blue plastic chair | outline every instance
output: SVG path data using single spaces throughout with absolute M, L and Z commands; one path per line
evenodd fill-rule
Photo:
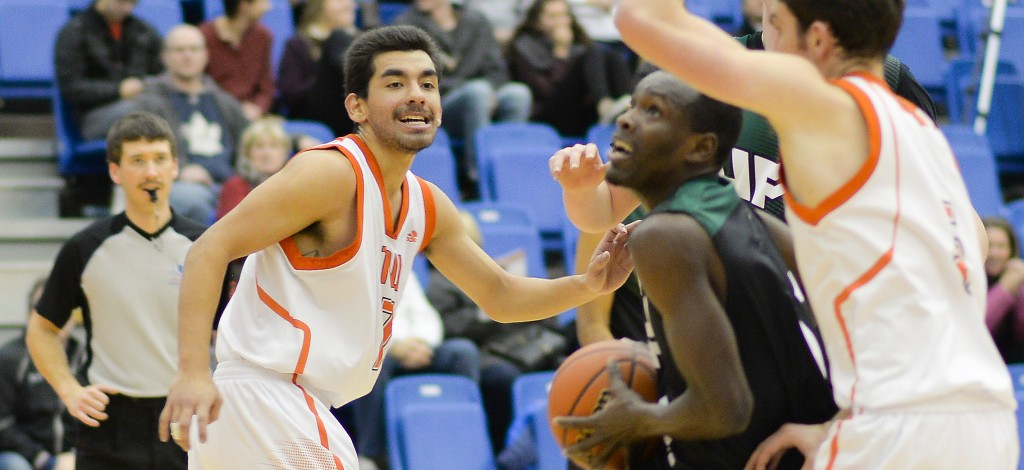
M 981 66 L 976 59 L 963 57 L 951 60 L 944 77 L 946 90 L 948 111 L 951 122 L 956 123 L 965 123 L 968 117 L 976 107 L 976 100 L 968 97 L 976 97 L 981 70 Z M 1018 74 L 1016 68 L 1011 62 L 999 61 L 996 67 L 996 77 L 1012 78 Z M 966 94 L 964 90 L 970 90 Z
M 547 158 L 562 148 L 562 138 L 553 127 L 540 123 L 495 123 L 479 129 L 474 137 L 476 143 L 478 168 L 480 173 L 480 195 L 483 200 L 497 200 L 495 192 L 492 188 L 494 184 L 492 162 L 499 160 L 515 160 L 525 155 L 537 155 L 547 153 Z M 546 172 L 546 162 L 543 168 Z
M 524 206 L 516 204 L 480 201 L 473 201 L 463 204 L 462 208 L 472 214 L 477 222 L 481 227 L 489 225 L 522 225 L 534 228 L 536 227 L 531 210 Z
M 996 162 L 987 139 L 984 135 L 976 135 L 968 125 L 946 125 L 941 127 L 957 159 L 964 182 L 976 211 L 982 216 L 1001 216 L 1007 214 L 1000 189 Z
M 601 155 L 605 161 L 611 146 L 612 136 L 616 128 L 614 124 L 596 124 L 587 130 L 586 141 L 589 143 L 594 143 L 597 147 Z
M 58 87 L 54 84 L 50 88 L 50 95 L 54 119 L 56 139 L 58 148 L 58 170 L 61 175 L 67 176 L 97 174 L 107 174 L 106 155 L 106 144 L 104 140 L 93 140 L 87 141 L 83 139 L 71 105 L 63 99 Z
M 434 141 L 431 146 L 420 151 L 413 160 L 411 171 L 416 175 L 438 186 L 455 204 L 462 204 L 462 197 L 457 178 L 456 158 L 451 148 L 451 144 L 448 135 L 444 130 L 439 128 Z
M 404 453 L 406 446 L 402 417 L 405 409 L 417 405 L 437 406 L 443 404 L 470 404 L 482 406 L 482 401 L 479 389 L 473 381 L 463 376 L 439 374 L 418 374 L 393 378 L 387 385 L 385 391 L 385 415 L 390 467 L 394 470 L 412 469 Z M 447 432 L 436 433 L 443 438 L 449 436 Z M 482 432 L 488 442 L 486 427 L 485 425 Z M 491 450 L 488 443 L 487 450 Z
M 526 262 L 525 274 L 531 277 L 548 278 L 541 238 L 536 228 L 522 225 L 481 225 L 480 229 L 483 240 L 483 248 L 486 253 L 496 260 L 505 263 L 506 267 L 512 267 L 515 274 L 524 274 L 515 267 L 521 262 Z
M 895 42 L 889 53 L 898 58 L 910 68 L 917 79 L 927 90 L 933 94 L 945 95 L 945 86 L 944 75 L 948 66 L 943 47 L 943 40 L 939 14 L 934 10 L 927 8 L 907 8 L 904 14 L 903 23 Z
M 383 2 L 378 2 L 378 13 L 382 25 L 391 25 L 395 20 L 398 17 L 408 9 L 411 5 L 407 3 Z
M 283 124 L 286 133 L 293 136 L 299 134 L 307 135 L 323 143 L 331 142 L 336 138 L 329 127 L 317 121 L 305 120 L 285 120 Z
M 512 390 L 513 410 L 513 416 L 508 439 L 513 440 L 518 438 L 524 430 L 528 430 L 533 438 L 534 447 L 537 452 L 537 463 L 533 468 L 537 470 L 561 470 L 567 468 L 567 462 L 555 440 L 548 423 L 547 410 L 548 394 L 555 371 L 541 371 L 521 375 L 514 381 Z
M 992 99 L 987 122 L 986 134 L 997 161 L 1000 173 L 1024 174 L 1024 109 L 1024 78 L 1016 78 L 996 77 L 992 94 Z M 976 108 L 972 108 L 970 122 L 973 122 L 977 112 Z
M 417 404 L 406 406 L 401 412 L 399 425 L 400 441 L 403 446 L 400 452 L 404 459 L 403 466 L 404 470 L 441 470 L 454 469 L 489 470 L 497 469 L 488 435 L 486 418 L 482 405 L 478 403 L 461 402 L 457 403 Z
M 69 20 L 69 8 L 66 0 L 0 0 L 0 64 L 0 98 L 50 98 L 51 88 L 55 82 L 54 57 L 55 42 L 59 29 Z
M 174 27 L 184 23 L 183 9 L 180 1 L 176 0 L 141 0 L 136 5 L 133 11 L 133 15 L 149 23 L 157 29 L 163 37 Z
M 429 262 L 424 255 L 421 254 L 416 256 L 413 261 L 413 272 L 425 292 L 429 284 Z

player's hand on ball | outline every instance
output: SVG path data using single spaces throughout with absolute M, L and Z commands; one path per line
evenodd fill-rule
M 198 428 L 199 442 L 206 442 L 206 426 L 217 420 L 222 400 L 212 379 L 209 375 L 185 376 L 179 374 L 170 388 L 165 406 L 160 416 L 158 431 L 161 441 L 167 442 L 169 437 L 185 451 L 189 451 L 189 438 L 191 425 L 196 424 Z M 193 416 L 197 417 L 195 423 L 192 421 Z
M 583 436 L 576 442 L 566 447 L 563 452 L 574 462 L 585 463 L 587 468 L 596 469 L 605 468 L 611 458 L 621 449 L 625 454 L 628 463 L 628 451 L 631 446 L 650 437 L 643 433 L 642 407 L 646 404 L 643 398 L 626 385 L 618 365 L 614 359 L 610 359 L 608 366 L 609 384 L 605 401 L 599 410 L 587 417 L 555 417 L 555 423 L 564 428 L 575 429 Z
M 585 275 L 587 286 L 595 292 L 608 293 L 613 291 L 625 283 L 634 267 L 633 261 L 626 246 L 630 235 L 640 221 L 627 225 L 619 224 L 607 232 L 595 250 Z
M 549 170 L 552 176 L 562 187 L 566 191 L 588 190 L 596 187 L 603 181 L 607 166 L 602 161 L 596 145 L 592 144 L 577 144 L 571 147 L 564 148 L 553 155 L 549 160 Z

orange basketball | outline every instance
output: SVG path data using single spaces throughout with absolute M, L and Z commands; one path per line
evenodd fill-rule
M 556 372 L 549 391 L 548 413 L 549 423 L 556 440 L 563 449 L 583 438 L 576 430 L 564 429 L 554 423 L 554 418 L 562 416 L 587 416 L 599 410 L 604 402 L 603 398 L 610 383 L 607 365 L 613 357 L 626 384 L 647 401 L 655 402 L 658 398 L 657 374 L 654 357 L 643 343 L 631 341 L 607 340 L 585 346 L 566 358 Z M 606 468 L 613 469 L 624 469 L 626 465 L 624 453 L 620 451 L 611 457 Z M 588 463 L 573 459 L 574 463 L 583 468 L 589 468 Z

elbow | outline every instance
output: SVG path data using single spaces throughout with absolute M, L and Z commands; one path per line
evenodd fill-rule
M 711 426 L 716 438 L 723 438 L 744 432 L 750 424 L 754 406 L 753 395 L 745 383 L 741 386 L 736 387 L 724 396 L 721 404 L 710 413 L 713 422 Z

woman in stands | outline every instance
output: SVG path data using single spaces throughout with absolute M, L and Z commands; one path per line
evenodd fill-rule
M 215 218 L 220 219 L 236 206 L 257 186 L 282 168 L 286 162 L 292 147 L 292 138 L 286 133 L 281 118 L 274 116 L 266 116 L 250 124 L 240 137 L 238 158 L 236 160 L 236 175 L 225 181 L 220 193 Z
M 583 136 L 590 126 L 596 123 L 602 112 L 612 108 L 616 98 L 628 92 L 631 73 L 624 57 L 593 42 L 577 22 L 567 0 L 536 0 L 527 11 L 523 22 L 516 28 L 507 52 L 512 79 L 528 84 L 535 100 L 530 119 L 550 124 L 564 136 Z
M 335 30 L 343 30 L 354 35 L 356 31 L 356 0 L 306 0 L 295 35 L 286 42 L 279 66 L 277 84 L 282 103 L 288 116 L 292 118 L 308 118 L 307 105 L 308 101 L 307 97 L 313 87 L 317 73 L 317 65 L 321 58 L 327 40 Z
M 983 218 L 989 241 L 989 251 L 985 264 L 989 289 L 985 321 L 1006 363 L 1024 362 L 1024 297 L 1022 297 L 1022 285 L 1024 285 L 1024 261 L 1020 257 L 1020 248 L 1016 232 L 1008 221 L 999 217 Z

